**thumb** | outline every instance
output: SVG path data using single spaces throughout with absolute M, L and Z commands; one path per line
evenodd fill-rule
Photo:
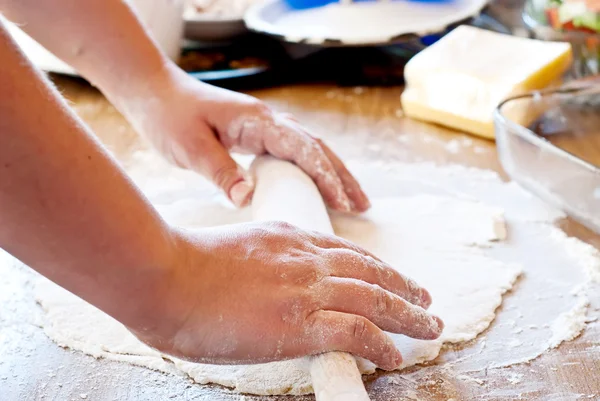
M 216 185 L 223 190 L 230 200 L 238 207 L 246 206 L 249 202 L 252 196 L 254 189 L 254 181 L 248 173 L 234 161 L 228 152 L 216 138 L 212 138 L 204 144 L 205 148 L 203 152 L 203 157 L 194 164 L 194 169 L 207 177 Z

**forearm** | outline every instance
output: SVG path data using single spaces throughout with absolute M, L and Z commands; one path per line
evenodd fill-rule
M 162 71 L 170 61 L 158 48 L 143 27 L 133 11 L 124 0 L 0 0 L 0 11 L 53 53 L 75 68 L 85 77 L 102 90 L 107 97 L 121 109 L 122 99 L 149 96 L 151 82 L 161 75 Z
M 153 280 L 171 260 L 174 250 L 169 228 L 77 118 L 47 81 L 28 63 L 0 24 L 0 58 L 3 64 L 0 79 L 0 246 L 41 273 L 127 324 L 143 317 L 128 300 L 150 291 Z

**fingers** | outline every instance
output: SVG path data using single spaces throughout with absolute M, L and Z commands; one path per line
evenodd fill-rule
M 413 280 L 401 274 L 393 268 L 385 263 L 369 255 L 360 254 L 352 250 L 346 249 L 335 249 L 327 251 L 327 258 L 331 261 L 329 274 L 336 277 L 357 279 L 370 284 L 376 285 L 401 297 L 405 300 L 413 304 L 426 309 L 431 305 L 432 298 L 428 291 L 420 286 Z
M 426 309 L 431 305 L 432 298 L 429 292 L 420 286 L 413 280 L 403 275 L 386 263 L 368 251 L 353 243 L 337 236 L 313 232 L 309 233 L 312 244 L 326 250 L 325 255 L 329 263 L 329 274 L 333 276 L 351 278 L 377 285 L 403 298 L 413 304 Z
M 203 148 L 201 157 L 196 160 L 192 161 L 192 168 L 212 180 L 217 186 L 221 188 L 233 203 L 238 207 L 246 206 L 251 199 L 254 189 L 254 183 L 251 177 L 233 160 L 228 152 L 216 138 L 211 136 L 202 141 Z
M 328 206 L 335 210 L 343 212 L 361 212 L 367 210 L 371 204 L 357 182 L 337 156 L 320 140 L 313 138 L 290 114 L 272 113 L 261 103 L 258 109 L 253 114 L 254 120 L 243 121 L 239 128 L 229 130 L 237 134 L 222 137 L 227 147 L 260 153 L 266 152 L 278 158 L 293 162 L 308 174 L 316 184 Z M 231 143 L 231 137 L 237 138 Z
M 267 152 L 275 157 L 293 162 L 297 165 L 313 179 L 328 206 L 338 211 L 347 212 L 353 211 L 352 204 L 343 183 L 334 166 L 318 142 L 304 131 L 300 126 L 291 119 L 280 115 L 274 115 L 276 129 L 272 129 L 264 131 L 264 145 Z
M 351 202 L 345 191 L 344 186 L 333 165 L 319 145 L 311 137 L 306 134 L 301 135 L 295 131 L 292 135 L 297 135 L 295 139 L 299 144 L 296 151 L 292 153 L 291 160 L 309 175 L 314 181 L 322 195 L 327 205 L 333 209 L 343 212 L 349 212 L 353 211 Z
M 313 151 L 312 159 L 320 158 L 325 164 L 330 165 L 332 170 L 339 179 L 341 186 L 338 190 L 342 190 L 349 202 L 349 210 L 339 209 L 330 204 L 331 207 L 339 211 L 362 212 L 366 211 L 370 206 L 370 202 L 358 183 L 345 166 L 333 151 L 325 145 L 323 141 L 308 134 L 302 126 L 292 117 L 286 114 L 282 116 L 287 122 L 286 126 L 290 127 L 296 135 L 302 134 L 306 148 L 311 147 Z M 304 170 L 302 152 L 298 152 L 295 161 Z M 319 187 L 322 193 L 328 188 Z
M 312 231 L 307 231 L 308 234 L 311 235 L 311 242 L 315 245 L 321 248 L 326 249 L 349 249 L 355 252 L 363 255 L 372 257 L 373 259 L 381 261 L 380 259 L 373 254 L 367 250 L 359 246 L 354 243 L 336 235 L 325 234 L 320 232 Z
M 432 340 L 440 336 L 444 326 L 440 319 L 427 313 L 423 308 L 413 305 L 402 298 L 377 286 L 353 279 L 329 277 L 321 282 L 317 288 L 320 309 L 347 313 L 362 316 L 368 319 L 383 330 L 399 334 L 403 334 L 415 339 Z
M 357 181 L 347 169 L 343 163 L 331 149 L 320 139 L 316 138 L 315 140 L 319 143 L 325 154 L 329 159 L 341 180 L 347 195 L 350 200 L 352 209 L 355 212 L 364 212 L 369 209 L 371 205 L 369 200 Z
M 402 357 L 392 341 L 385 333 L 364 317 L 344 313 L 328 311 L 316 311 L 309 315 L 305 323 L 305 340 L 301 345 L 303 349 L 299 350 L 300 354 L 317 354 L 332 351 L 348 352 L 371 361 L 382 369 L 391 370 L 399 367 L 402 361 Z

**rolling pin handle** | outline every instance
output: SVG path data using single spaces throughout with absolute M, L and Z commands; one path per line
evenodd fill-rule
M 324 202 L 317 188 L 312 179 L 296 166 L 290 163 L 267 156 L 263 156 L 256 159 L 252 167 L 257 179 L 252 205 L 253 217 L 255 221 L 279 220 L 287 222 L 304 229 L 313 230 L 329 234 L 334 233 Z M 317 401 L 370 401 L 354 357 L 350 354 L 339 352 L 331 352 L 315 356 L 310 358 L 310 372 L 315 395 Z

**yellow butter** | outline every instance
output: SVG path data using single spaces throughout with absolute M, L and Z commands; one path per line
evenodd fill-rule
M 567 43 L 557 42 L 547 42 L 496 33 L 469 26 L 460 26 L 431 46 L 418 54 L 407 63 L 405 70 L 406 88 L 401 97 L 404 112 L 407 116 L 489 138 L 494 138 L 493 111 L 501 101 L 514 94 L 545 87 L 559 79 L 569 67 L 572 60 L 571 46 Z

